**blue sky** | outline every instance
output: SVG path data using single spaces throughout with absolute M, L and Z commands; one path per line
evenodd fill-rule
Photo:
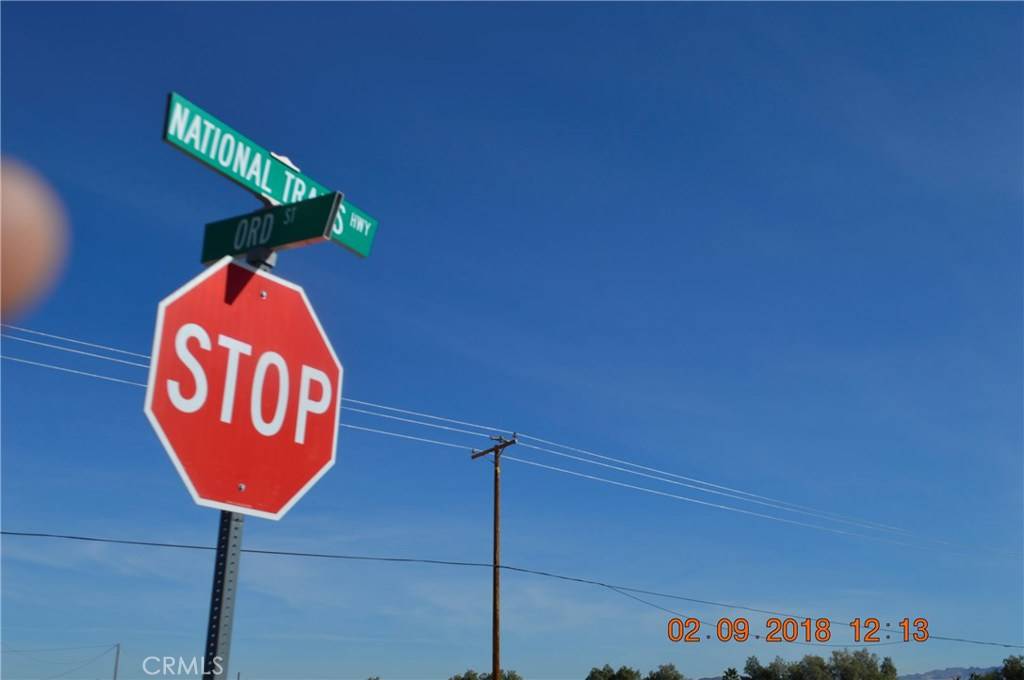
M 933 634 L 1024 644 L 1022 409 L 1022 6 L 1011 4 L 574 4 L 30 5 L 2 6 L 2 152 L 32 165 L 54 183 L 70 215 L 74 246 L 58 288 L 19 325 L 139 352 L 149 352 L 157 302 L 198 272 L 202 224 L 257 208 L 254 197 L 161 142 L 165 97 L 173 89 L 348 197 L 380 221 L 373 256 L 363 261 L 329 243 L 283 254 L 277 272 L 305 287 L 345 367 L 345 396 L 510 429 L 768 497 L 905 528 L 911 547 L 738 514 L 520 464 L 504 466 L 505 562 L 704 599 L 834 618 L 928 616 Z M 481 570 L 245 556 L 231 666 L 245 677 L 440 678 L 489 663 L 489 572 Z M 142 413 L 143 389 L 4 361 L 2 528 L 211 544 L 217 513 L 194 505 Z M 343 422 L 467 445 L 466 451 L 342 429 L 337 466 L 279 523 L 249 520 L 247 547 L 488 561 L 491 469 L 467 454 L 486 440 L 345 411 Z M 201 655 L 212 565 L 210 554 L 4 537 L 2 639 L 9 650 L 123 643 L 122 677 L 141 677 L 145 655 Z M 761 643 L 680 645 L 665 639 L 666 613 L 595 587 L 509 573 L 504 580 L 504 664 L 530 678 L 577 678 L 604 662 L 649 668 L 670 661 L 690 676 L 714 675 L 752 655 L 798 657 L 814 648 Z M 878 648 L 904 671 L 997 663 L 1011 650 L 936 641 Z M 809 518 L 520 448 L 518 457 L 649 488 L 800 520 Z M 3 354 L 140 382 L 146 371 L 4 339 Z M 7 677 L 42 678 L 66 671 L 85 652 L 3 653 Z M 711 620 L 743 612 L 662 599 L 657 604 Z M 97 677 L 109 672 L 110 656 L 65 677 Z

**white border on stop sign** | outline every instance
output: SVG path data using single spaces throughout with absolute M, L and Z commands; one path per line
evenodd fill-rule
M 144 412 L 157 434 L 164 448 L 197 505 L 275 520 L 281 519 L 299 499 L 303 497 L 335 463 L 340 419 L 344 369 L 307 296 L 301 286 L 237 260 L 232 255 L 227 255 L 209 266 L 205 270 L 159 302 L 144 408 Z M 190 480 L 152 410 L 152 402 L 159 356 L 159 349 L 165 311 L 168 306 L 211 276 L 230 264 L 234 264 L 259 276 L 275 282 L 298 292 L 307 308 L 331 356 L 338 368 L 338 397 L 334 419 L 335 425 L 335 435 L 332 441 L 330 461 L 314 475 L 291 499 L 278 513 L 271 513 L 252 508 L 213 501 L 201 498 Z

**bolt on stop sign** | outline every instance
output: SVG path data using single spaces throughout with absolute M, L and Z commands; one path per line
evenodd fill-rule
M 145 412 L 197 504 L 278 520 L 335 462 L 343 369 L 301 287 L 225 257 L 159 303 L 145 405 Z

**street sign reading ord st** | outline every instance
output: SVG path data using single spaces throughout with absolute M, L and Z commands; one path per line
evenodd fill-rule
M 281 250 L 297 247 L 320 240 L 330 240 L 332 228 L 342 201 L 342 195 L 336 192 L 291 204 L 280 205 L 251 213 L 207 224 L 204 233 L 201 261 L 206 264 L 228 255 L 239 255 L 256 248 L 270 248 Z
M 169 95 L 164 131 L 164 140 L 275 205 L 289 204 L 330 193 L 331 190 L 279 160 L 268 151 L 180 95 L 173 92 Z M 377 227 L 377 220 L 343 199 L 332 227 L 329 238 L 365 257 L 369 255 Z

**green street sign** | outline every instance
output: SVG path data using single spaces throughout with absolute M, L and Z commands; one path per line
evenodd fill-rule
M 268 151 L 180 95 L 173 92 L 169 94 L 163 139 L 188 155 L 205 164 L 275 205 L 290 204 L 334 192 L 275 157 Z M 377 220 L 343 199 L 328 237 L 361 256 L 368 256 L 377 230 Z
M 323 240 L 331 240 L 331 232 L 342 201 L 342 194 L 336 192 L 296 203 L 276 206 L 239 216 L 207 224 L 204 233 L 201 261 L 205 264 L 219 259 L 225 255 L 238 255 L 256 248 L 266 247 L 280 250 L 292 248 Z

